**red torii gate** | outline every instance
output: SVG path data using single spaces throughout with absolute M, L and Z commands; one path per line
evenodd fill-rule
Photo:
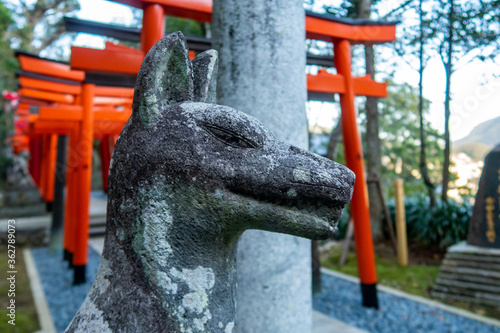
M 32 157 L 30 161 L 31 171 L 44 199 L 51 203 L 54 197 L 57 135 L 69 135 L 68 157 L 63 159 L 71 162 L 59 161 L 66 166 L 67 189 L 66 204 L 59 202 L 56 208 L 62 214 L 62 206 L 66 206 L 64 221 L 64 256 L 74 269 L 74 284 L 84 283 L 87 258 L 89 219 L 89 196 L 91 180 L 92 150 L 94 138 L 101 140 L 101 154 L 103 166 L 103 183 L 107 183 L 107 170 L 109 166 L 110 151 L 110 138 L 118 135 L 131 114 L 133 88 L 129 88 L 97 85 L 86 80 L 86 72 L 71 70 L 69 65 L 49 60 L 18 51 L 17 55 L 22 71 L 18 72 L 20 104 L 17 113 L 22 115 L 25 128 L 22 135 L 31 137 L 31 142 L 43 141 L 41 161 L 34 156 L 38 149 L 31 149 Z M 33 172 L 40 169 L 41 173 L 36 178 Z M 36 105 L 36 113 L 29 112 Z M 19 144 L 15 144 L 18 149 L 24 148 Z
M 387 97 L 386 84 L 376 82 L 368 76 L 356 78 L 352 76 L 350 44 L 378 44 L 395 40 L 395 23 L 379 23 L 367 20 L 356 20 L 340 19 L 330 15 L 321 15 L 307 12 L 305 22 L 307 38 L 323 40 L 334 44 L 334 63 L 338 74 L 320 73 L 316 76 L 308 76 L 308 91 L 339 94 L 342 112 L 341 118 L 346 155 L 347 165 L 356 174 L 357 180 L 355 184 L 351 208 L 355 228 L 355 238 L 359 272 L 363 298 L 363 306 L 378 307 L 376 292 L 376 271 L 372 236 L 371 231 L 368 198 L 361 139 L 356 120 L 355 95 Z M 72 48 L 71 68 L 84 69 L 100 61 L 105 62 L 107 70 L 118 70 L 132 73 L 136 73 L 144 55 L 164 34 L 165 14 L 207 22 L 211 22 L 212 0 L 193 0 L 189 1 L 167 0 L 108 0 L 143 9 L 143 28 L 141 32 L 141 44 L 142 54 L 115 54 L 110 50 L 94 50 L 82 48 Z

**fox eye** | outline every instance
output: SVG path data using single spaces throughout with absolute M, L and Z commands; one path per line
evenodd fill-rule
M 221 128 L 221 127 L 210 124 L 203 123 L 201 126 L 203 128 L 213 136 L 220 141 L 221 141 L 230 146 L 238 148 L 259 148 L 260 146 L 255 142 L 232 131 L 225 128 Z

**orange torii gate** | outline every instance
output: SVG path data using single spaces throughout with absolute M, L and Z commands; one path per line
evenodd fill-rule
M 21 52 L 17 54 L 22 70 L 18 75 L 20 85 L 19 94 L 21 98 L 19 113 L 23 114 L 28 124 L 24 133 L 30 138 L 42 138 L 42 160 L 37 161 L 33 159 L 36 148 L 31 151 L 34 165 L 33 170 L 42 169 L 38 184 L 45 201 L 52 201 L 54 195 L 56 139 L 57 135 L 69 135 L 69 142 L 66 175 L 67 185 L 64 237 L 64 255 L 74 269 L 74 283 L 85 282 L 85 268 L 87 260 L 87 245 L 89 224 L 89 194 L 90 190 L 93 140 L 100 139 L 103 164 L 103 173 L 107 176 L 110 154 L 109 139 L 118 135 L 131 114 L 133 88 L 100 86 L 87 82 L 85 72 L 72 70 L 69 65 L 41 58 L 33 55 Z M 107 177 L 103 181 L 107 182 Z
M 384 43 L 395 39 L 395 24 L 380 24 L 364 20 L 343 20 L 331 16 L 306 13 L 306 36 L 310 38 L 333 42 L 335 56 L 334 60 L 337 70 L 337 75 L 321 72 L 316 76 L 308 76 L 308 90 L 323 93 L 340 93 L 341 99 L 343 132 L 346 149 L 347 166 L 355 172 L 357 177 L 352 203 L 353 218 L 355 226 L 356 249 L 363 296 L 363 305 L 377 307 L 375 266 L 368 207 L 368 200 L 360 136 L 356 122 L 356 111 L 354 103 L 354 95 L 361 95 L 383 97 L 387 94 L 385 84 L 374 82 L 370 77 L 352 78 L 351 71 L 350 43 Z M 105 50 L 96 50 L 76 47 L 72 47 L 71 68 L 87 71 L 117 72 L 135 75 L 138 71 L 144 55 L 154 43 L 164 35 L 164 20 L 165 14 L 195 19 L 201 21 L 211 21 L 212 4 L 210 0 L 177 1 L 173 0 L 115 0 L 115 1 L 144 9 L 143 26 L 141 33 L 141 51 L 107 43 Z M 88 232 L 88 221 L 77 226 L 83 232 L 77 238 L 78 265 L 84 265 L 86 261 L 86 244 Z M 86 126 L 87 139 L 93 130 L 92 121 L 89 115 L 82 118 L 82 126 Z M 82 95 L 93 95 L 96 88 L 92 85 L 86 84 Z M 93 100 L 82 98 L 82 107 L 88 109 L 92 106 Z M 88 206 L 82 204 L 79 215 L 88 217 Z
M 308 76 L 308 90 L 322 92 L 339 94 L 342 113 L 341 117 L 347 164 L 350 169 L 355 172 L 357 179 L 354 190 L 351 208 L 355 228 L 355 239 L 360 279 L 364 306 L 378 307 L 376 288 L 377 282 L 374 253 L 370 222 L 368 195 L 360 133 L 356 121 L 357 113 L 354 99 L 355 95 L 385 97 L 387 93 L 385 85 L 376 82 L 368 77 L 356 78 L 352 76 L 351 59 L 351 44 L 378 44 L 395 41 L 395 23 L 375 22 L 368 20 L 340 19 L 331 15 L 325 15 L 306 12 L 305 25 L 307 38 L 322 40 L 334 43 L 334 63 L 337 70 L 337 75 L 328 75 Z M 119 60 L 120 56 L 114 56 L 107 50 L 78 50 L 73 47 L 74 57 L 72 67 L 83 69 L 96 61 L 105 60 L 112 66 L 124 65 L 127 71 L 136 73 L 143 56 L 164 34 L 164 20 L 166 14 L 207 22 L 211 22 L 212 0 L 179 1 L 175 0 L 108 0 L 143 9 L 143 28 L 141 34 L 141 43 L 142 55 L 136 54 L 131 56 L 126 63 Z M 92 58 L 88 57 L 92 51 Z
M 334 63 L 337 70 L 337 75 L 327 75 L 321 73 L 314 79 L 309 75 L 308 80 L 308 90 L 321 89 L 315 84 L 322 83 L 324 88 L 329 87 L 331 91 L 340 95 L 342 129 L 343 135 L 347 166 L 357 175 L 351 205 L 351 213 L 353 218 L 357 260 L 364 306 L 378 308 L 378 301 L 376 285 L 377 281 L 373 243 L 370 221 L 368 194 L 361 139 L 356 120 L 357 114 L 355 103 L 355 95 L 361 95 L 379 97 L 387 97 L 387 84 L 378 83 L 368 76 L 357 78 L 352 76 L 351 59 L 351 44 L 357 43 L 366 44 L 374 44 L 395 41 L 395 23 L 378 23 L 367 20 L 341 20 L 330 15 L 319 15 L 310 13 L 306 18 L 306 34 L 308 38 L 318 39 L 334 43 Z

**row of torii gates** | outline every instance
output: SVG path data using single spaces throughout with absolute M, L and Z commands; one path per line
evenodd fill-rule
M 145 54 L 163 35 L 166 15 L 188 18 L 203 22 L 211 22 L 212 0 L 111 0 L 116 2 L 143 9 L 143 26 L 142 30 L 66 18 L 66 29 L 72 31 L 93 33 L 124 40 L 140 42 L 141 50 L 107 42 L 104 50 L 79 47 L 72 47 L 70 65 L 19 52 L 17 55 L 22 69 L 18 74 L 20 103 L 17 112 L 17 131 L 11 142 L 16 151 L 30 150 L 30 171 L 45 201 L 54 203 L 54 220 L 64 221 L 64 256 L 74 268 L 74 284 L 84 283 L 87 258 L 87 244 L 89 232 L 89 211 L 91 180 L 93 140 L 100 140 L 103 184 L 107 190 L 107 174 L 114 142 L 130 115 L 135 79 Z M 377 308 L 375 263 L 361 140 L 356 120 L 355 96 L 387 97 L 386 83 L 377 83 L 368 76 L 353 78 L 351 67 L 351 44 L 379 44 L 395 40 L 395 24 L 362 20 L 340 19 L 330 15 L 322 15 L 306 12 L 306 38 L 333 42 L 334 58 L 307 55 L 308 63 L 336 68 L 337 75 L 320 70 L 317 75 L 307 75 L 307 87 L 310 99 L 333 100 L 333 94 L 339 94 L 342 113 L 341 117 L 347 165 L 357 176 L 350 211 L 354 222 L 356 248 L 364 305 Z M 192 58 L 195 51 L 203 51 L 210 48 L 210 40 L 188 37 Z M 68 150 L 64 140 L 69 137 Z M 64 199 L 64 185 L 68 193 Z

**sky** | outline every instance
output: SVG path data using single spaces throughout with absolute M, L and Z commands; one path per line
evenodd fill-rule
M 485 64 L 478 60 L 468 63 L 453 74 L 451 87 L 452 93 L 450 128 L 452 142 L 464 137 L 477 125 L 492 118 L 500 116 L 500 56 L 495 64 Z M 436 57 L 430 60 L 424 72 L 424 97 L 431 102 L 430 111 L 427 116 L 432 126 L 441 132 L 444 132 L 444 121 L 445 75 L 444 68 L 439 58 Z M 104 0 L 80 0 L 81 9 L 76 16 L 81 19 L 127 25 L 131 23 L 133 16 L 128 6 Z M 331 126 L 338 115 L 335 107 L 327 105 L 319 106 L 317 102 L 314 107 L 309 108 L 311 121 L 318 120 L 322 126 Z M 407 82 L 414 86 L 418 85 L 418 73 L 402 60 L 395 74 L 395 80 L 400 83 Z M 104 38 L 87 34 L 79 34 L 73 45 L 104 48 Z M 340 0 L 316 0 L 316 9 L 320 10 L 323 4 L 338 5 Z M 379 9 L 381 16 L 392 9 L 390 6 L 397 6 L 399 1 L 386 2 L 388 7 Z M 17 0 L 10 0 L 11 3 Z
M 495 64 L 488 64 L 475 60 L 460 68 L 452 75 L 451 88 L 452 92 L 450 126 L 451 140 L 455 141 L 466 136 L 477 125 L 490 119 L 500 116 L 500 61 Z M 432 126 L 442 132 L 444 131 L 445 72 L 443 64 L 438 57 L 429 62 L 424 72 L 424 97 L 431 101 L 428 118 L 431 122 Z M 401 63 L 401 72 L 397 74 L 399 80 L 405 80 L 414 86 L 418 86 L 418 75 L 416 71 L 404 68 L 407 64 Z
M 451 90 L 451 106 L 450 129 L 451 140 L 456 141 L 466 136 L 477 125 L 490 119 L 500 116 L 500 55 L 496 60 L 496 64 L 492 63 L 486 64 L 479 60 L 475 60 L 461 67 L 452 75 Z M 423 75 L 424 97 L 431 102 L 427 119 L 431 122 L 431 126 L 443 133 L 444 129 L 445 73 L 444 67 L 439 57 L 434 57 L 428 63 Z M 406 62 L 400 61 L 394 78 L 397 83 L 407 82 L 417 88 L 419 79 L 417 71 L 413 70 Z M 331 115 L 337 115 L 334 107 L 323 106 L 311 115 L 324 124 L 332 124 Z M 381 16 L 398 6 L 401 1 L 384 1 L 387 7 L 379 8 Z M 339 4 L 341 0 L 317 0 L 315 10 L 320 10 L 323 4 L 335 6 Z M 401 33 L 401 29 L 397 27 L 396 32 L 396 37 Z M 466 62 L 470 59 L 462 59 Z

